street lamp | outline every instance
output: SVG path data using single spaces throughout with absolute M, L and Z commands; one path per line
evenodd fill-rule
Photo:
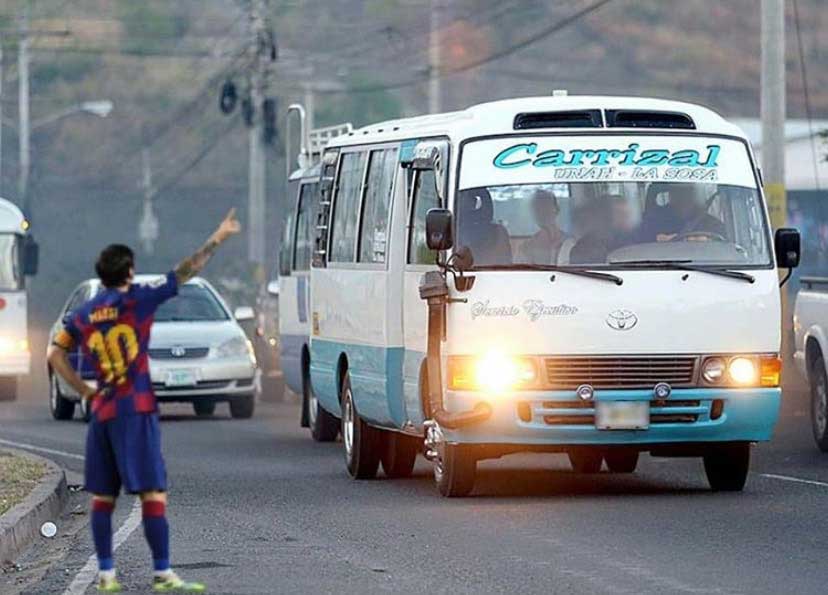
M 33 121 L 31 125 L 32 130 L 36 129 L 71 115 L 79 113 L 85 113 L 99 117 L 106 118 L 111 112 L 114 106 L 113 102 L 109 100 L 95 100 L 91 101 L 86 101 L 73 106 L 68 107 L 43 118 Z

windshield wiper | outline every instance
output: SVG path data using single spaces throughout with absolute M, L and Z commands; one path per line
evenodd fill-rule
M 557 272 L 566 273 L 579 276 L 612 282 L 617 285 L 622 285 L 624 280 L 620 277 L 611 273 L 607 273 L 590 270 L 582 267 L 559 266 L 553 265 L 523 264 L 519 264 L 507 265 L 486 265 L 474 267 L 479 270 L 519 270 L 534 271 Z
M 756 281 L 754 276 L 746 273 L 729 269 L 717 268 L 709 268 L 691 264 L 693 260 L 664 260 L 650 259 L 648 260 L 631 260 L 611 261 L 610 264 L 614 266 L 634 268 L 641 267 L 654 267 L 706 273 L 736 279 L 743 280 L 752 284 Z

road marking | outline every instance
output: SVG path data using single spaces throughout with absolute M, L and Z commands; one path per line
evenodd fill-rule
M 74 578 L 72 582 L 62 595 L 82 595 L 97 577 L 97 557 L 92 553 L 83 567 Z M 124 522 L 116 532 L 113 539 L 113 552 L 117 550 L 120 546 L 137 528 L 140 524 L 142 519 L 142 512 L 140 499 L 136 497 L 132 509 Z
M 828 487 L 828 482 L 823 482 L 821 481 L 804 479 L 788 476 L 773 474 L 769 474 L 761 474 L 762 477 L 784 481 L 796 483 L 800 483 L 809 485 L 813 485 L 823 487 Z
M 83 461 L 84 460 L 84 456 L 69 452 L 42 447 L 26 443 L 16 442 L 0 439 L 0 443 L 8 446 L 15 447 L 25 450 L 30 450 L 35 452 L 39 452 L 56 455 Z

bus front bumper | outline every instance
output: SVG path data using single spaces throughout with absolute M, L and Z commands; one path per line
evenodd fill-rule
M 454 430 L 443 429 L 446 440 L 452 443 L 481 444 L 502 444 L 536 446 L 597 445 L 625 445 L 715 443 L 737 441 L 770 441 L 779 413 L 782 391 L 778 388 L 723 389 L 675 389 L 666 401 L 654 402 L 652 390 L 597 390 L 592 402 L 581 402 L 573 391 L 537 391 L 493 396 L 475 392 L 447 391 L 445 397 L 446 410 L 453 411 L 471 410 L 478 402 L 485 401 L 491 405 L 493 413 L 487 420 L 476 425 Z M 639 430 L 613 430 L 597 429 L 595 423 L 595 402 L 640 401 L 649 402 L 650 419 L 648 428 Z

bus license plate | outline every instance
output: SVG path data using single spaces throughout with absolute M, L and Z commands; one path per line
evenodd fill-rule
M 602 402 L 598 401 L 595 407 L 595 427 L 600 430 L 646 430 L 649 426 L 650 418 L 649 403 L 645 401 L 616 401 Z
M 185 370 L 172 370 L 168 373 L 165 385 L 172 387 L 191 386 L 195 386 L 197 382 L 196 374 L 194 370 L 183 369 Z

